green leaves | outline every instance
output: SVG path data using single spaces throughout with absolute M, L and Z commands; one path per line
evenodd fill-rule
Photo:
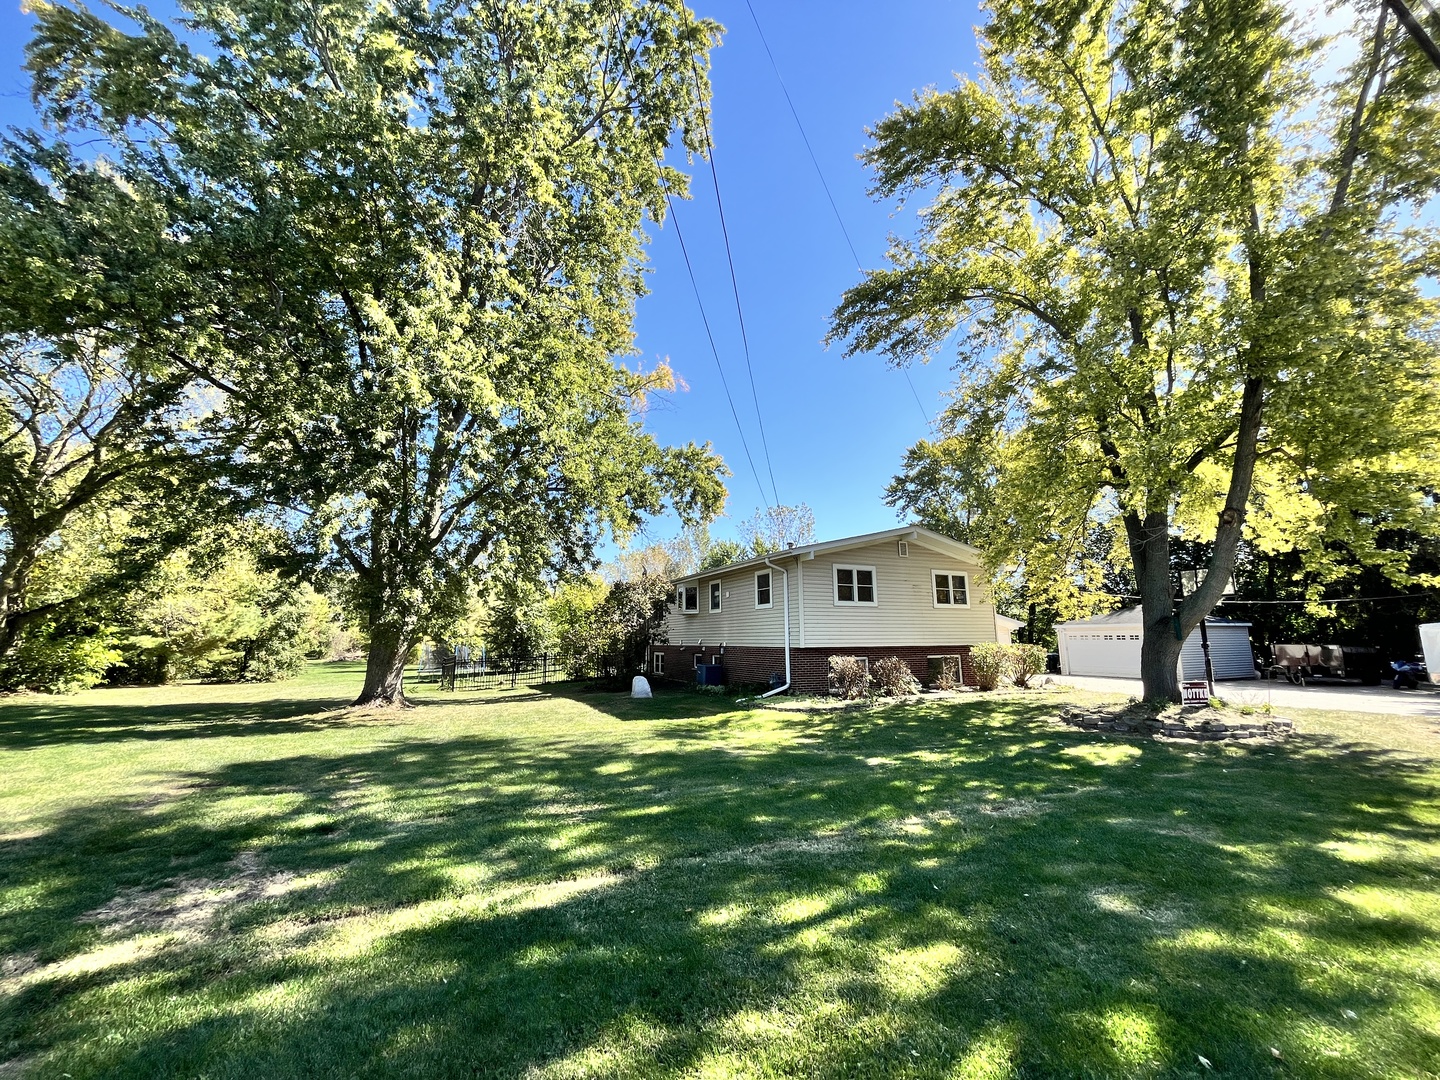
M 706 54 L 719 29 L 667 0 L 408 6 L 360 0 L 298 6 L 267 0 L 198 0 L 185 6 L 184 39 L 137 12 L 121 11 L 140 31 L 127 36 L 77 7 L 42 5 L 30 56 L 38 93 L 56 121 L 100 131 L 160 198 L 206 268 L 186 324 L 210 344 L 195 366 L 224 394 L 240 479 L 286 513 L 296 541 L 327 571 L 355 575 L 372 616 L 416 634 L 472 586 L 501 547 L 531 574 L 586 564 L 606 530 L 623 535 L 667 504 L 688 520 L 712 516 L 723 502 L 722 467 L 708 447 L 660 448 L 642 429 L 634 405 L 645 389 L 613 359 L 629 352 L 646 216 L 659 221 L 666 186 L 683 191 L 683 178 L 658 164 L 676 136 L 692 149 L 706 94 Z
M 1148 616 L 1160 626 L 1172 608 L 1166 569 L 1170 522 L 1190 539 L 1218 539 L 1213 577 L 1225 579 L 1256 474 L 1264 543 L 1320 547 L 1332 541 L 1375 557 L 1374 530 L 1397 518 L 1424 530 L 1440 524 L 1430 495 L 1440 444 L 1435 305 L 1418 286 L 1435 265 L 1433 240 L 1411 236 L 1400 226 L 1440 184 L 1440 148 L 1410 125 L 1440 107 L 1433 71 L 1403 63 L 1404 39 L 1382 18 L 1354 71 L 1328 89 L 1310 83 L 1312 43 L 1296 39 L 1280 4 L 1057 2 L 995 0 L 981 45 L 986 75 L 945 93 L 927 93 L 876 126 L 867 156 L 882 196 L 928 194 L 915 237 L 892 248 L 892 269 L 870 273 L 836 308 L 831 336 L 853 352 L 878 350 L 898 364 L 931 357 L 960 329 L 957 396 L 940 420 L 940 441 L 916 445 L 889 494 L 893 503 L 966 529 L 995 561 L 1053 577 L 1042 586 L 1057 604 L 1091 586 L 1082 540 L 1096 524 L 1128 524 L 1132 548 L 1142 535 L 1153 579 L 1137 570 Z M 1183 609 L 1188 624 L 1215 598 L 1202 596 Z M 1300 502 L 1318 527 L 1292 530 Z M 1332 126 L 1329 140 L 1314 132 L 1315 115 Z

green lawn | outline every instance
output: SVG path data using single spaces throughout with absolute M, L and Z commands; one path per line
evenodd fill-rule
M 673 692 L 644 703 L 604 693 L 426 694 L 403 715 L 346 711 L 359 671 L 330 665 L 285 686 L 96 691 L 65 699 L 9 699 L 0 714 L 0 1077 L 660 1076 L 973 1077 L 1323 1076 L 1392 1078 L 1440 1075 L 1440 738 L 1434 720 L 1296 714 L 1302 733 L 1287 746 L 1166 745 L 1089 735 L 1048 725 L 1058 699 L 1034 693 L 820 716 L 738 708 L 728 699 Z

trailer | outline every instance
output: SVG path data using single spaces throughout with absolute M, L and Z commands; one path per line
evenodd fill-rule
M 1430 683 L 1440 683 L 1440 623 L 1420 624 L 1418 628 L 1422 652 Z
M 1364 646 L 1317 645 L 1288 643 L 1274 645 L 1274 661 L 1264 672 L 1271 680 L 1283 678 L 1290 682 L 1302 685 L 1308 681 L 1317 679 L 1356 680 L 1366 685 L 1379 685 L 1384 677 L 1384 659 L 1377 648 Z

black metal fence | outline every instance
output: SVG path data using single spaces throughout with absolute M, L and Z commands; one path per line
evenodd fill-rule
M 574 657 L 551 653 L 523 656 L 499 656 L 462 649 L 448 650 L 427 648 L 422 653 L 419 664 L 406 678 L 416 684 L 428 684 L 451 690 L 494 690 L 532 688 L 559 681 L 618 677 L 618 661 L 607 658 L 597 658 L 579 664 Z

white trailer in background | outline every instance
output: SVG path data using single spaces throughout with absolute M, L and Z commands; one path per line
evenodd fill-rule
M 1418 628 L 1423 656 L 1431 683 L 1440 683 L 1440 623 L 1420 624 Z

